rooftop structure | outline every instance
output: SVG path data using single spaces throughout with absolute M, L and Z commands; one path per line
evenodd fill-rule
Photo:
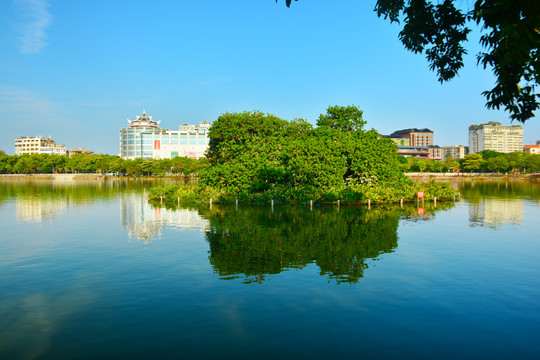
M 402 146 L 398 145 L 397 150 L 398 154 L 407 157 L 412 157 L 422 159 L 442 160 L 442 150 L 439 146 L 435 145 L 427 146 Z
M 528 152 L 531 154 L 540 154 L 540 146 L 538 145 L 527 145 L 523 146 L 523 152 Z
M 402 155 L 408 157 L 413 157 L 423 159 L 428 159 L 429 157 L 429 152 L 428 147 L 406 146 L 397 146 L 397 151 L 399 155 Z

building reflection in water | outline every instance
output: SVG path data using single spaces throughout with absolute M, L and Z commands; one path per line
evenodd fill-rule
M 148 243 L 156 239 L 160 238 L 162 227 L 170 227 L 185 230 L 197 230 L 205 233 L 209 227 L 208 220 L 202 218 L 196 210 L 182 209 L 168 209 L 157 207 L 155 208 L 151 206 L 141 193 L 123 193 L 120 198 L 120 220 L 122 228 L 128 231 L 128 235 L 130 239 L 141 241 Z
M 67 199 L 40 198 L 31 197 L 27 198 L 18 198 L 15 200 L 16 214 L 17 221 L 40 223 L 52 220 L 57 215 L 66 213 L 68 205 Z
M 479 202 L 469 202 L 469 216 L 470 226 L 475 227 L 485 227 L 495 229 L 499 229 L 503 224 L 518 225 L 522 225 L 523 221 L 524 207 L 523 199 L 485 199 Z

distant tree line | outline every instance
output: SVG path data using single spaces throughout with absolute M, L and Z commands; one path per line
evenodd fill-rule
M 540 155 L 535 155 L 525 152 L 502 153 L 490 150 L 485 150 L 481 152 L 467 155 L 462 159 L 457 160 L 449 157 L 443 161 L 418 159 L 399 156 L 400 168 L 406 172 L 480 172 L 503 173 L 535 173 L 540 172 Z
M 74 154 L 70 157 L 65 155 L 33 154 L 13 155 L 0 154 L 0 173 L 5 174 L 41 174 L 64 173 L 99 173 L 104 174 L 111 173 L 124 176 L 140 176 L 174 174 L 187 176 L 194 173 L 198 173 L 202 168 L 208 166 L 208 160 L 202 158 L 198 160 L 192 159 L 185 157 L 177 157 L 173 159 L 155 159 L 149 160 L 137 159 L 131 160 L 109 155 L 96 155 Z

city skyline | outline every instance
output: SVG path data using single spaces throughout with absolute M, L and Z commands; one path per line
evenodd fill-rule
M 254 2 L 246 0 L 229 3 L 207 1 L 151 4 L 139 1 L 129 2 L 55 3 L 43 0 L 4 1 L 0 5 L 2 56 L 0 60 L 0 105 L 3 111 L 0 150 L 14 154 L 13 140 L 22 136 L 50 136 L 68 148 L 83 147 L 101 153 L 118 154 L 118 133 L 126 124 L 126 118 L 133 119 L 144 110 L 161 122 L 163 128 L 176 129 L 181 123 L 198 124 L 204 121 L 214 122 L 221 113 L 259 110 L 286 119 L 303 118 L 312 123 L 331 105 L 355 105 L 363 110 L 367 128 L 375 128 L 381 135 L 407 128 L 430 128 L 434 133 L 433 143 L 441 146 L 468 145 L 468 129 L 469 125 L 498 121 L 505 125 L 520 124 L 509 120 L 507 112 L 487 110 L 481 92 L 494 86 L 492 73 L 476 66 L 476 54 L 482 50 L 478 45 L 479 31 L 475 26 L 468 45 L 469 53 L 459 77 L 441 86 L 424 57 L 407 52 L 398 39 L 399 26 L 378 18 L 373 11 L 374 2 L 343 1 L 335 4 L 320 0 L 299 2 L 289 9 L 284 3 L 271 0 Z M 540 138 L 540 124 L 537 116 L 524 124 L 524 145 L 536 143 Z

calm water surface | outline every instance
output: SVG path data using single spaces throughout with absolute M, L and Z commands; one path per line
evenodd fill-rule
M 489 183 L 459 183 L 462 199 L 454 203 L 425 204 L 419 211 L 416 206 L 359 208 L 352 207 L 252 206 L 228 206 L 168 208 L 152 207 L 143 198 L 144 183 L 104 183 L 2 182 L 0 186 L 0 359 L 150 358 L 498 358 L 540 358 L 540 185 L 535 182 L 501 182 Z

